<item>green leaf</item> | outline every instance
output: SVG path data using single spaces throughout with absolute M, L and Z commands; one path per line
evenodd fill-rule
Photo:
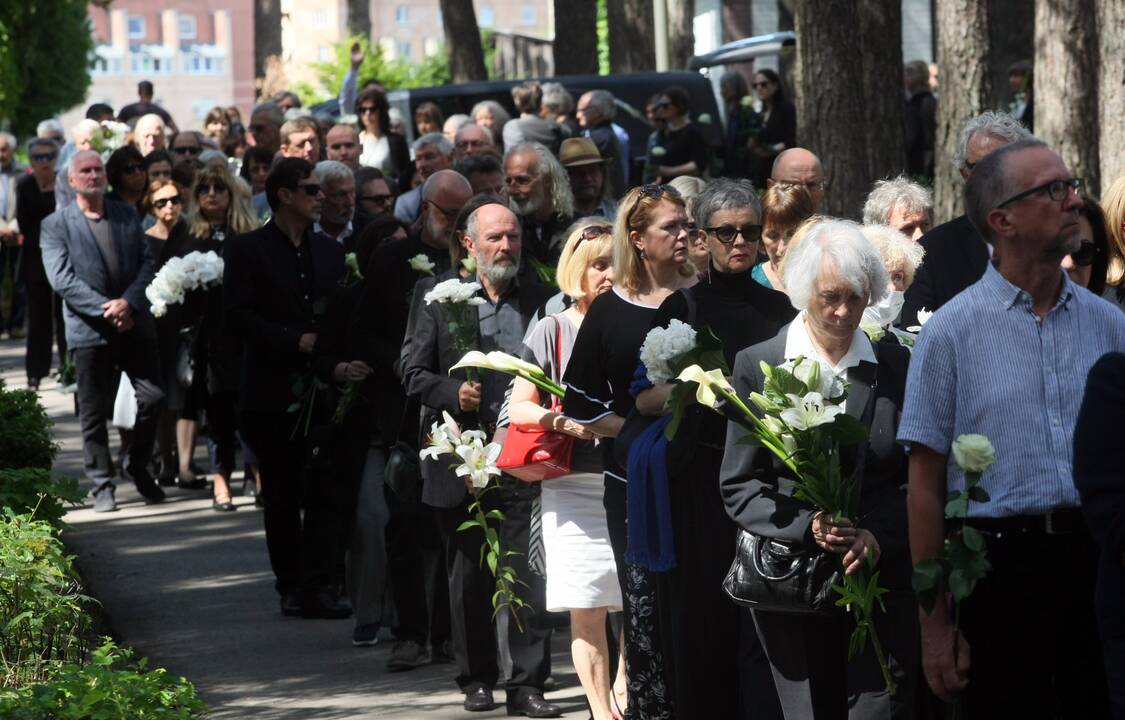
M 969 596 L 976 584 L 976 580 L 967 576 L 965 572 L 959 568 L 954 568 L 950 573 L 948 581 L 950 591 L 955 601 L 960 602 Z
M 985 503 L 990 501 L 990 496 L 984 488 L 978 485 L 974 485 L 969 489 L 968 494 L 970 500 L 980 503 Z
M 498 561 L 496 556 L 490 552 L 486 557 L 486 560 L 490 571 L 495 577 L 497 570 L 497 565 Z
M 475 520 L 468 520 L 462 522 L 456 529 L 457 532 L 461 532 L 469 530 L 480 526 Z
M 859 444 L 867 438 L 867 429 L 859 419 L 845 413 L 841 413 L 835 417 L 834 422 L 830 425 L 832 436 L 840 446 L 845 447 Z
M 984 536 L 976 529 L 970 526 L 965 526 L 961 531 L 962 538 L 965 545 L 968 549 L 975 551 L 979 553 L 985 550 L 986 544 Z
M 954 490 L 949 493 L 947 503 L 945 509 L 945 517 L 948 519 L 958 519 L 967 517 L 968 499 L 968 495 L 958 490 Z

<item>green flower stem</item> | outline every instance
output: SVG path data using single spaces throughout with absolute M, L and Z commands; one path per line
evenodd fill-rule
M 870 639 L 880 667 L 888 692 L 893 696 L 896 692 L 897 686 L 892 677 L 883 647 L 874 626 L 874 622 L 871 618 L 870 633 Z
M 738 408 L 752 424 L 759 442 L 783 462 L 794 474 L 799 472 L 796 464 L 790 455 L 785 449 L 783 443 L 748 407 L 734 392 L 728 392 L 725 388 L 715 387 L 719 394 Z
M 498 531 L 489 527 L 489 517 L 496 519 L 502 524 L 504 515 L 498 510 L 493 510 L 486 513 L 483 507 L 482 499 L 485 494 L 497 486 L 491 483 L 485 487 L 471 491 L 475 501 L 469 506 L 474 518 L 461 524 L 458 531 L 465 531 L 478 526 L 484 534 L 484 548 L 481 558 L 481 565 L 486 564 L 493 573 L 496 584 L 496 591 L 493 595 L 494 616 L 506 607 L 519 632 L 524 632 L 517 609 L 527 606 L 519 597 L 507 576 L 510 568 L 502 565 L 502 554 L 500 549 Z

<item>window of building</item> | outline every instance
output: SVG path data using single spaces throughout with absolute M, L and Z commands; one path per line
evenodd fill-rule
M 146 37 L 146 25 L 145 18 L 140 16 L 129 16 L 127 22 L 129 40 L 144 40 Z
M 527 26 L 537 24 L 537 14 L 535 6 L 528 4 L 524 4 L 521 6 L 520 19 L 521 24 Z
M 323 28 L 329 25 L 328 11 L 324 10 L 316 10 L 311 13 L 312 17 L 312 24 L 316 27 Z
M 423 52 L 428 57 L 434 56 L 439 53 L 441 44 L 437 38 L 433 37 L 426 37 L 423 42 Z
M 405 5 L 398 5 L 395 9 L 395 20 L 398 25 L 407 25 L 409 22 L 409 8 Z
M 401 40 L 396 43 L 396 50 L 397 56 L 407 60 L 411 59 L 412 55 L 412 49 L 411 42 L 407 40 Z
M 332 48 L 327 46 L 318 46 L 318 58 L 319 62 L 326 63 L 331 62 L 334 56 Z
M 195 16 L 189 15 L 181 15 L 178 17 L 179 33 L 179 39 L 184 40 L 194 40 L 197 36 L 197 20 Z
M 484 6 L 480 9 L 478 22 L 480 27 L 485 28 L 492 27 L 495 21 L 493 8 L 490 6 Z

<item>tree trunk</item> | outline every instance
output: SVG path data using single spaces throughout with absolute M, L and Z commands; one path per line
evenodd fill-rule
M 1091 120 L 1098 115 L 1098 44 L 1094 0 L 1072 0 L 1064 10 L 1055 0 L 1037 0 L 1035 23 L 1035 60 L 1033 72 L 1036 134 L 1060 154 L 1073 174 L 1086 180 L 1086 191 L 1096 198 L 1100 194 L 1098 125 Z
M 1125 174 L 1125 114 L 1121 111 L 1125 106 L 1125 5 L 1119 0 L 1096 0 L 1097 23 L 1100 37 L 1100 57 L 1098 98 L 1100 109 L 1096 121 L 1100 129 L 1100 178 L 1104 187 L 1109 187 L 1114 180 Z M 1094 115 L 1089 115 L 1082 123 L 1083 128 L 1094 124 Z
M 553 0 L 555 11 L 555 34 L 553 46 L 555 73 L 559 75 L 578 74 L 596 74 L 598 69 L 597 26 L 597 0 Z
M 959 132 L 966 121 L 990 107 L 991 88 L 989 27 L 987 7 L 989 0 L 936 0 L 937 62 L 941 72 L 935 156 L 935 224 L 947 221 L 961 212 L 962 181 L 953 163 Z
M 864 40 L 853 30 L 859 27 L 859 16 L 854 0 L 795 0 L 794 4 L 797 41 L 797 94 L 798 142 L 816 154 L 821 160 L 830 183 L 823 210 L 826 214 L 843 217 L 857 217 L 870 184 L 866 142 L 868 122 L 863 100 L 865 96 L 861 47 Z
M 901 3 L 878 0 L 861 0 L 857 5 L 862 52 L 862 85 L 864 92 L 863 108 L 866 119 L 866 140 L 869 184 L 865 186 L 867 192 L 871 187 L 870 181 L 896 176 L 905 170 L 905 151 L 904 108 L 902 74 L 903 63 L 902 44 L 902 12 Z
M 668 24 L 669 70 L 687 69 L 689 60 L 693 57 L 695 44 L 694 31 L 695 0 L 666 0 Z
M 654 33 L 652 0 L 607 0 L 607 14 L 611 73 L 623 73 L 651 71 L 655 69 Z
M 987 107 L 991 109 L 1007 109 L 1014 98 L 1014 92 L 1008 82 L 1008 71 L 1013 62 L 1032 60 L 1036 53 L 1036 3 L 1025 0 L 988 0 L 989 23 L 991 92 Z
M 281 27 L 282 14 L 279 0 L 255 0 L 254 34 L 255 44 L 255 76 L 260 80 L 265 77 L 268 61 L 271 56 L 280 58 L 282 54 Z
M 348 0 L 347 5 L 348 13 L 347 24 L 348 34 L 355 36 L 360 36 L 367 39 L 371 38 L 372 25 L 370 14 L 370 0 Z
M 440 7 L 443 19 L 446 48 L 449 55 L 451 83 L 461 83 L 487 80 L 488 76 L 485 66 L 479 31 L 472 0 L 440 0 Z

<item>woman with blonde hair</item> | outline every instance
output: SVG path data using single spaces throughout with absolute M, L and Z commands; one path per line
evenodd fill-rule
M 571 613 L 572 658 L 594 720 L 611 720 L 609 654 L 605 626 L 608 612 L 622 609 L 622 598 L 602 500 L 604 464 L 593 433 L 575 421 L 548 407 L 535 385 L 518 377 L 513 385 L 509 415 L 512 423 L 570 434 L 577 438 L 571 458 L 572 474 L 542 483 L 542 528 L 546 562 L 546 611 Z M 574 302 L 567 310 L 542 318 L 525 341 L 524 359 L 541 366 L 554 381 L 561 382 L 581 324 L 592 302 L 612 287 L 612 228 L 607 218 L 585 218 L 571 227 L 557 267 L 558 287 Z M 620 662 L 617 674 L 624 684 L 624 662 Z
M 1100 207 L 1104 213 L 1106 229 L 1109 237 L 1109 265 L 1103 297 L 1125 308 L 1125 174 L 1113 181 L 1103 195 Z
M 564 414 L 608 439 L 600 443 L 605 464 L 603 500 L 611 542 L 625 603 L 626 626 L 625 641 L 628 701 L 633 718 L 670 717 L 655 615 L 655 585 L 647 568 L 625 564 L 626 535 L 626 470 L 614 458 L 612 438 L 618 434 L 635 401 L 629 391 L 637 364 L 638 353 L 659 305 L 671 294 L 697 282 L 694 266 L 688 261 L 689 223 L 683 199 L 671 186 L 650 184 L 631 190 L 620 204 L 613 234 L 614 287 L 593 300 L 580 328 L 564 378 L 567 390 L 563 405 Z M 619 683 L 614 689 L 614 699 L 620 710 L 626 694 Z

